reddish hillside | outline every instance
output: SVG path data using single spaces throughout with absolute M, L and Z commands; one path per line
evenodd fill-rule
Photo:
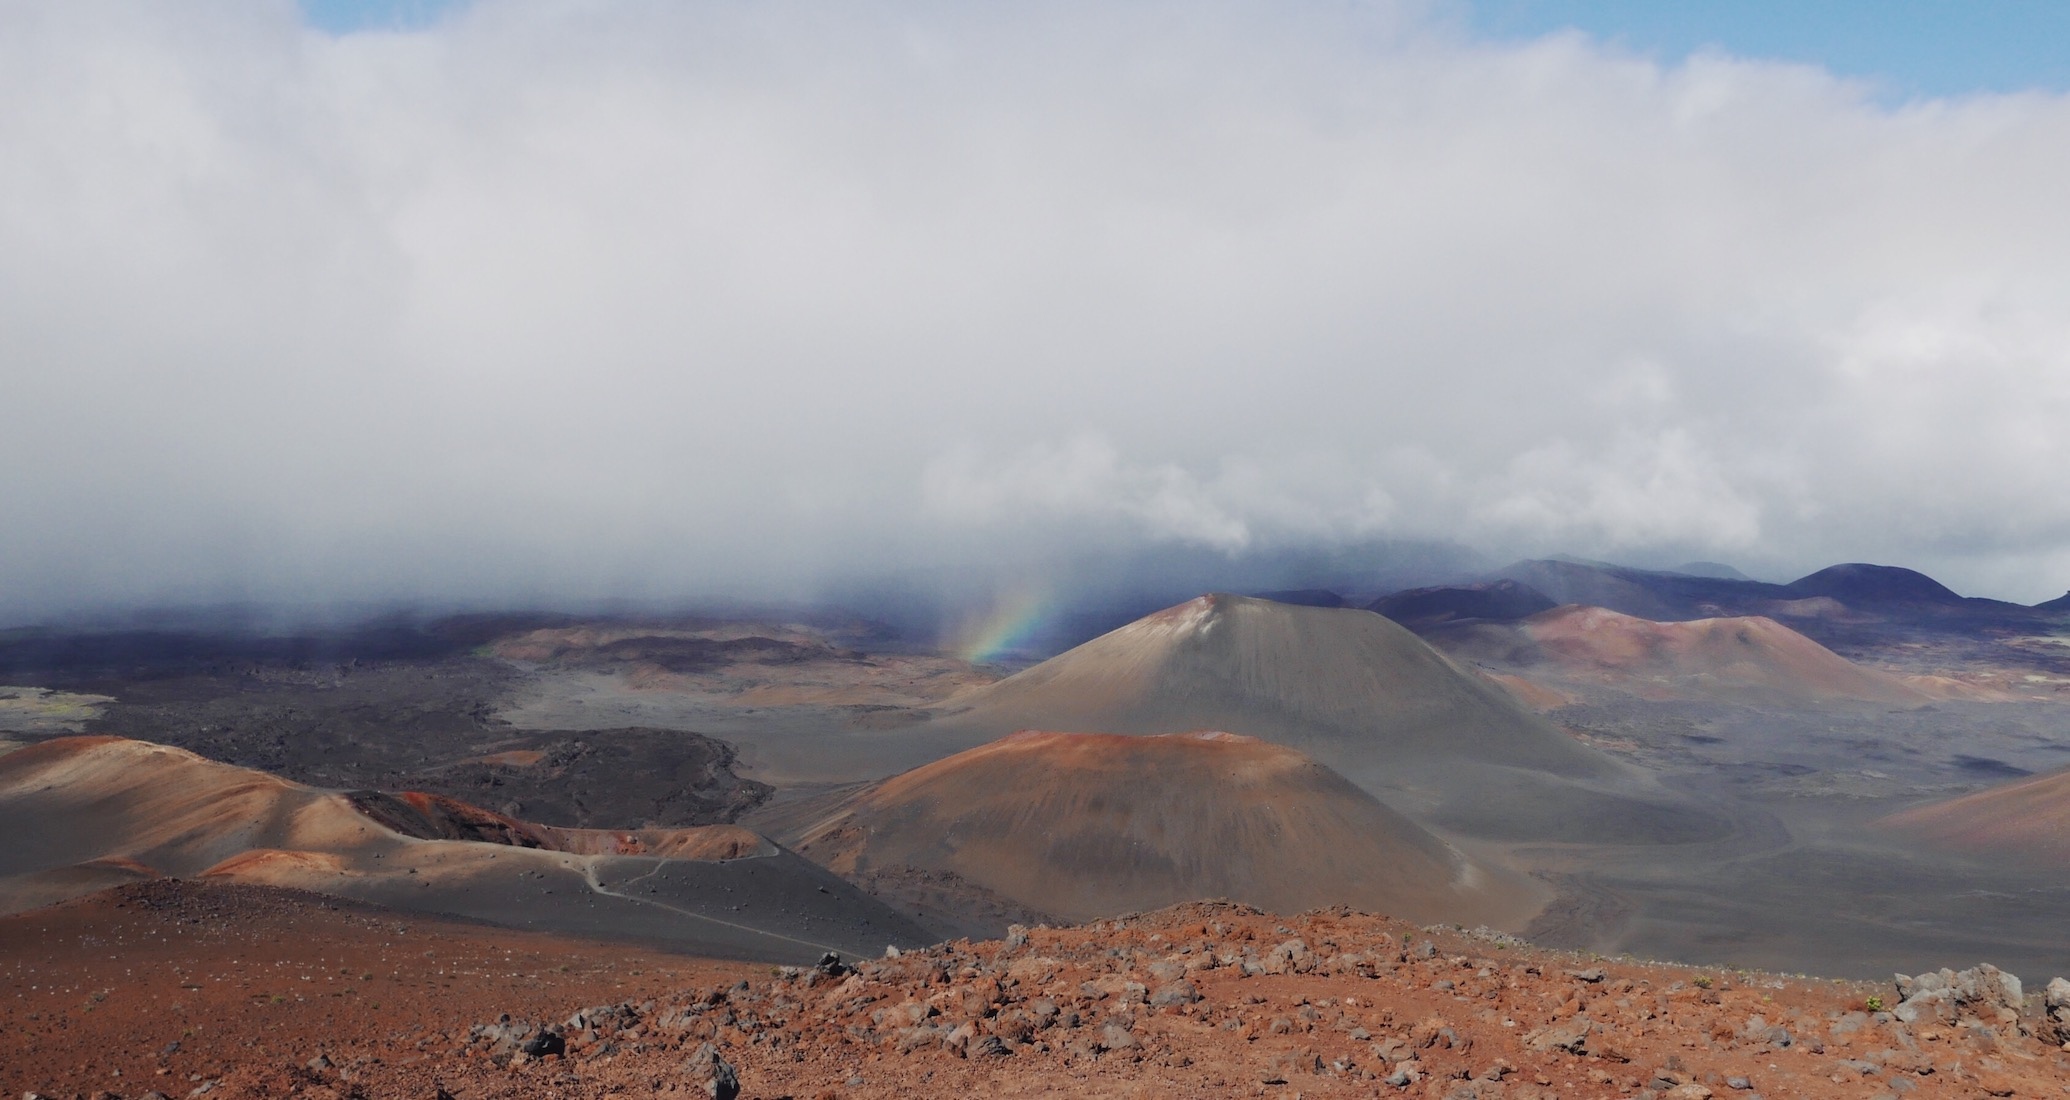
M 1543 895 L 1525 879 L 1477 864 L 1327 768 L 1287 747 L 1221 733 L 1148 736 L 1023 732 L 871 785 L 800 828 L 795 844 L 802 853 L 849 875 L 902 867 L 949 872 L 1003 897 L 1070 919 L 1088 919 L 1200 898 L 1229 898 L 1288 913 L 1343 903 L 1413 915 L 1418 919 L 1516 925 L 1534 913 Z
M 1714 618 L 1679 622 L 1655 622 L 1596 607 L 1566 606 L 1529 617 L 1516 628 L 1529 645 L 1519 654 L 1526 663 L 1564 677 L 1610 684 L 1655 697 L 1704 697 L 1756 701 L 1779 698 L 1794 701 L 1859 700 L 1898 704 L 1926 702 L 1932 695 L 1896 676 L 1855 664 L 1788 627 L 1765 617 Z
M 2016 781 L 1948 800 L 1918 807 L 1883 819 L 1881 823 L 1942 846 L 1978 853 L 2029 859 L 2070 867 L 2070 771 L 2060 771 Z
M 773 959 L 810 958 L 827 949 L 880 951 L 886 942 L 926 942 L 926 931 L 808 862 L 735 825 L 619 832 L 546 828 L 438 796 L 326 792 L 166 746 L 114 738 L 56 739 L 0 756 L 0 830 L 17 841 L 0 849 L 0 913 L 25 911 L 110 886 L 160 876 L 295 887 L 386 905 L 588 935 L 654 940 L 715 954 Z
M 390 1063 L 424 1057 L 417 1040 L 442 1034 L 441 1046 L 455 1046 L 479 1004 L 520 1014 L 565 1015 L 569 1005 L 662 997 L 691 983 L 725 983 L 767 975 L 767 965 L 714 961 L 628 945 L 537 934 L 362 905 L 318 894 L 209 880 L 157 880 L 122 887 L 33 912 L 0 916 L 0 970 L 10 987 L 0 1004 L 0 1026 L 10 1038 L 0 1063 L 0 1096 L 188 1097 L 205 1083 L 277 1061 L 300 1068 L 320 1054 L 342 1066 L 375 1049 Z M 293 1078 L 262 1091 L 268 1097 L 435 1096 L 437 1090 L 328 1088 Z M 235 1095 L 228 1084 L 216 1082 L 203 1096 Z

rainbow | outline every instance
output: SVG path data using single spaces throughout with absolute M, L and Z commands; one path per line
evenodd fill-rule
M 949 634 L 948 649 L 964 659 L 976 663 L 992 661 L 1023 647 L 1044 623 L 1053 609 L 1047 595 L 1031 590 L 1005 593 L 996 598 L 988 609 L 962 620 Z

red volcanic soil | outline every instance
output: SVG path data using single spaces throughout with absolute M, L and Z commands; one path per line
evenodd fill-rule
M 2070 771 L 2060 771 L 2013 782 L 1944 801 L 1914 808 L 1882 819 L 1880 823 L 1940 845 L 1981 854 L 2035 860 L 2061 866 L 2070 865 Z
M 342 1068 L 368 1056 L 391 1068 L 446 1053 L 460 1041 L 477 1007 L 559 1018 L 565 1006 L 661 996 L 687 984 L 727 982 L 768 974 L 767 966 L 722 962 L 408 914 L 293 890 L 162 880 L 118 888 L 64 904 L 0 919 L 0 1026 L 7 1038 L 0 1064 L 0 1095 L 49 1094 L 186 1095 L 201 1082 L 235 1074 L 275 1083 L 245 1095 L 286 1095 L 294 1086 L 284 1072 L 324 1052 Z M 300 1096 L 338 1095 L 303 1086 Z M 434 1095 L 429 1091 L 372 1095 Z
M 107 943 L 83 944 L 65 971 L 67 1026 L 36 1034 L 36 1059 L 0 1070 L 7 1087 L 176 1094 L 212 1081 L 208 1097 L 416 1097 L 489 1098 L 731 1095 L 706 1086 L 721 1061 L 744 1097 L 1409 1097 L 1443 1100 L 1550 1100 L 1555 1097 L 1768 1098 L 2059 1096 L 2070 1065 L 2051 1024 L 2032 1012 L 1981 1004 L 1910 1022 L 1866 1011 L 1871 995 L 1895 1003 L 1892 988 L 1599 959 L 1336 910 L 1285 918 L 1233 906 L 1196 904 L 1074 929 L 1034 929 L 994 942 L 959 941 L 834 973 L 805 967 L 737 982 L 685 960 L 674 974 L 655 975 L 659 960 L 619 956 L 615 972 L 585 948 L 527 956 L 520 946 L 442 938 L 369 917 L 318 915 L 342 928 L 293 949 L 255 943 L 241 960 L 201 951 L 125 945 L 126 965 L 151 982 L 82 1010 L 94 989 L 121 984 L 97 960 Z M 66 934 L 196 937 L 197 933 L 119 912 Z M 328 963 L 348 952 L 386 1001 L 375 1011 L 368 994 L 326 996 Z M 138 1009 L 152 994 L 191 1005 L 183 1020 Z M 550 1025 L 556 1051 L 535 1056 L 518 1045 Z M 158 1054 L 178 1029 L 192 1030 L 158 1076 Z M 132 1028 L 75 1022 L 106 1012 Z M 112 1079 L 117 1053 L 145 1047 Z M 9 1023 L 47 1026 L 17 1011 Z
M 1420 919 L 1521 926 L 1541 906 L 1546 894 L 1521 876 L 1478 864 L 1335 773 L 1292 748 L 1221 732 L 1143 736 L 1025 731 L 870 785 L 784 838 L 805 855 L 843 875 L 904 868 L 949 872 L 1015 902 L 1076 921 L 1203 898 L 1226 898 L 1289 912 L 1335 904 L 1405 913 Z
M 1520 630 L 1535 644 L 1542 658 L 1566 675 L 1614 683 L 1657 695 L 1782 696 L 1798 700 L 1852 699 L 1896 703 L 1923 703 L 1930 694 L 1895 676 L 1855 664 L 1792 629 L 1765 617 L 1716 618 L 1681 622 L 1654 622 L 1598 607 L 1565 606 L 1524 619 Z
M 731 825 L 624 831 L 565 829 L 536 825 L 437 795 L 325 792 L 158 744 L 105 738 L 54 740 L 0 756 L 0 832 L 15 839 L 0 849 L 0 912 L 22 912 L 155 874 L 314 890 L 367 903 L 590 936 L 623 938 L 705 954 L 808 961 L 826 950 L 880 950 L 887 943 L 918 944 L 938 937 L 814 865 L 746 830 Z

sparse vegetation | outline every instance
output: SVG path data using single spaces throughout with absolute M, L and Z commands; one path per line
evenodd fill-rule
M 1713 979 L 1706 975 L 1699 975 L 1692 979 L 1692 984 L 1701 989 L 1710 989 L 1713 985 Z
M 1865 1009 L 1872 1013 L 1882 1012 L 1885 1008 L 1885 1003 L 1882 997 L 1877 995 L 1871 995 L 1866 998 L 1864 1005 Z

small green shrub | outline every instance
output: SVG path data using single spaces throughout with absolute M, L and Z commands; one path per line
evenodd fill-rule
M 1873 1013 L 1885 1011 L 1885 1004 L 1883 998 L 1877 995 L 1872 995 L 1867 997 L 1864 1003 L 1866 1010 Z
M 1692 984 L 1701 989 L 1708 989 L 1712 987 L 1713 983 L 1713 979 L 1709 976 L 1701 975 L 1692 979 Z

